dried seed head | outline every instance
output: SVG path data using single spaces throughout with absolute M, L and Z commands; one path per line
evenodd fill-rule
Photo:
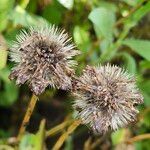
M 124 127 L 125 126 L 136 119 L 136 114 L 137 116 L 138 111 L 135 107 L 135 105 L 140 104 L 143 102 L 143 98 L 141 94 L 139 92 L 135 84 L 135 79 L 130 75 L 122 69 L 116 66 L 111 66 L 108 64 L 105 66 L 96 67 L 92 67 L 88 66 L 84 71 L 83 74 L 78 80 L 76 84 L 76 88 L 74 92 L 72 93 L 75 95 L 76 99 L 74 103 L 74 107 L 77 112 L 77 116 L 82 120 L 84 124 L 89 124 L 96 133 L 104 133 L 108 131 L 109 129 L 112 130 L 116 130 L 120 127 Z
M 25 84 L 23 83 L 28 82 L 31 89 L 36 95 L 41 94 L 49 84 L 52 87 L 54 87 L 66 90 L 72 88 L 71 79 L 71 78 L 74 73 L 74 71 L 72 67 L 76 65 L 76 61 L 72 60 L 71 61 L 72 57 L 79 54 L 79 51 L 76 50 L 74 44 L 71 43 L 71 38 L 69 38 L 67 32 L 66 34 L 64 30 L 61 30 L 54 26 L 50 26 L 46 25 L 45 27 L 30 28 L 29 32 L 27 33 L 24 29 L 18 37 L 17 35 L 17 39 L 10 51 L 10 54 L 11 60 L 17 63 L 16 67 L 13 68 L 11 73 L 10 75 L 10 79 L 16 79 L 16 83 L 20 85 L 21 84 Z

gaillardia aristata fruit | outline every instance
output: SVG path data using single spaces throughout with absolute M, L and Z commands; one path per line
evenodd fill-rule
M 87 66 L 85 70 L 84 69 L 83 74 L 76 82 L 76 88 L 73 93 L 75 95 L 76 99 L 73 106 L 77 112 L 78 118 L 82 120 L 83 124 L 90 125 L 94 131 L 94 132 L 102 134 L 106 133 L 109 130 L 116 130 L 121 127 L 124 127 L 131 122 L 135 121 L 138 110 L 134 107 L 137 105 L 143 103 L 143 98 L 136 86 L 135 80 L 133 76 L 129 75 L 126 71 L 117 66 L 107 64 L 106 66 L 93 67 Z
M 72 60 L 72 57 L 79 54 L 79 51 L 75 49 L 75 47 L 68 35 L 64 30 L 58 29 L 58 28 L 54 26 L 49 26 L 47 25 L 44 27 L 29 28 L 29 32 L 27 32 L 23 30 L 20 35 L 18 35 L 16 39 L 17 39 L 10 50 L 10 56 L 12 61 L 16 62 L 16 66 L 12 69 L 10 76 L 10 79 L 16 79 L 16 83 L 19 85 L 23 84 L 28 81 L 29 86 L 33 92 L 37 95 L 41 94 L 45 89 L 48 86 L 55 87 L 59 89 L 62 89 L 67 90 L 72 88 L 71 79 L 72 75 L 74 75 L 74 71 L 73 67 L 76 65 L 76 61 Z

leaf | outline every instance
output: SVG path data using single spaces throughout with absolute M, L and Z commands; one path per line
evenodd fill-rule
M 150 61 L 149 61 L 143 60 L 145 61 L 141 61 L 140 64 L 140 68 L 143 69 L 150 69 Z
M 69 136 L 65 143 L 65 145 L 64 150 L 73 150 L 73 137 L 71 136 Z
M 5 67 L 7 60 L 7 53 L 9 53 L 5 50 L 1 50 L 0 48 L 0 69 L 3 69 Z
M 58 0 L 58 2 L 59 2 L 65 7 L 69 9 L 72 9 L 73 8 L 74 0 Z
M 0 145 L 0 150 L 16 150 L 14 148 L 8 145 Z
M 14 0 L 9 1 L 11 0 L 0 0 L 0 32 L 6 29 L 8 21 L 9 13 L 12 9 L 14 4 Z
M 131 73 L 134 74 L 136 74 L 136 62 L 134 58 L 135 57 L 132 57 L 129 53 L 125 52 L 122 52 L 115 55 L 123 58 L 122 59 L 125 61 L 125 65 L 124 63 L 126 69 Z
M 150 12 L 150 2 L 146 2 L 148 3 L 142 5 L 142 7 L 140 7 L 137 11 L 132 14 L 134 15 L 132 15 L 126 20 L 126 24 L 133 24 L 133 26 L 144 16 L 149 12 Z
M 142 81 L 139 85 L 139 86 L 144 97 L 144 103 L 146 106 L 150 106 L 150 89 L 149 91 L 150 87 L 150 80 L 145 80 L 147 81 Z
M 40 126 L 39 131 L 35 134 L 28 134 L 24 135 L 22 139 L 21 140 L 20 144 L 19 145 L 19 150 L 43 150 L 44 148 L 45 131 L 45 120 L 42 120 Z
M 94 28 L 99 37 L 101 37 L 101 36 L 111 41 L 113 37 L 113 28 L 115 21 L 115 16 L 114 12 L 108 9 L 100 7 L 101 8 L 96 8 L 90 13 L 88 17 L 92 22 L 94 26 Z
M 138 4 L 138 2 L 142 1 L 140 0 L 132 0 L 134 1 L 130 0 L 121 0 L 123 1 L 129 5 L 132 6 L 136 6 L 134 5 Z
M 36 135 L 32 134 L 26 134 L 28 135 L 24 135 L 20 143 L 19 148 L 21 150 L 38 150 L 36 148 L 37 142 Z
M 45 20 L 41 17 L 35 15 L 31 15 L 25 11 L 22 7 L 18 6 L 16 6 L 16 8 L 11 12 L 10 16 L 10 20 L 12 21 L 14 25 L 21 25 L 25 27 L 33 26 L 42 25 L 46 23 L 46 20 Z
M 112 133 L 111 136 L 112 141 L 113 145 L 116 145 L 124 141 L 125 137 L 126 131 L 125 129 L 121 129 L 117 131 Z
M 5 106 L 6 107 L 11 105 L 17 100 L 19 92 L 18 94 L 18 87 L 12 82 L 10 82 L 9 78 L 8 80 L 9 72 L 10 72 L 8 68 L 5 68 L 1 70 L 0 73 L 0 77 L 4 83 L 4 90 L 2 91 L 0 91 L 0 104 L 1 106 Z
M 128 46 L 134 51 L 141 56 L 149 61 L 150 61 L 150 41 L 146 40 L 142 40 L 132 39 L 126 39 L 121 43 Z
M 47 6 L 44 10 L 42 14 L 42 16 L 46 19 L 51 23 L 58 24 L 62 21 L 62 10 L 63 12 L 62 7 L 59 3 L 54 2 L 54 4 L 50 5 Z
M 75 26 L 73 33 L 73 36 L 76 44 L 79 45 L 84 43 L 88 43 L 89 41 L 89 33 L 83 28 L 79 26 Z

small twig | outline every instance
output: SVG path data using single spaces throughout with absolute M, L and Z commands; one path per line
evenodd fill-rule
M 81 124 L 81 120 L 75 120 L 72 125 L 70 125 L 65 133 L 60 136 L 60 137 L 52 149 L 53 150 L 59 150 L 65 141 L 72 132 Z
M 150 139 L 150 133 L 145 134 L 139 135 L 138 135 L 134 137 L 127 140 L 126 143 L 131 144 L 138 141 L 146 139 Z
M 38 97 L 37 96 L 33 94 L 28 106 L 28 107 L 23 120 L 21 125 L 17 139 L 19 142 L 21 138 L 25 131 L 26 127 L 28 124 L 33 111 L 35 107 L 36 103 L 38 99 Z

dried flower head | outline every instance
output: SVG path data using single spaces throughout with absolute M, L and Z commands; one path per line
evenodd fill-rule
M 27 32 L 23 30 L 20 35 L 17 36 L 17 39 L 10 51 L 10 56 L 12 61 L 16 62 L 17 65 L 13 68 L 11 73 L 10 75 L 10 79 L 16 79 L 16 83 L 20 85 L 21 84 L 25 84 L 23 83 L 28 82 L 31 89 L 36 95 L 41 94 L 49 84 L 52 87 L 54 87 L 66 90 L 72 88 L 71 79 L 71 78 L 74 73 L 74 69 L 72 67 L 76 65 L 76 61 L 72 60 L 72 57 L 80 53 L 76 50 L 74 44 L 71 43 L 71 38 L 69 38 L 67 32 L 66 34 L 64 30 L 61 30 L 54 26 L 50 26 L 46 25 L 45 27 L 41 27 L 31 28 L 30 29 L 28 33 Z
M 124 127 L 129 123 L 135 121 L 138 110 L 134 106 L 143 102 L 143 97 L 139 92 L 136 86 L 134 77 L 130 75 L 122 69 L 120 67 L 114 66 L 108 64 L 105 66 L 93 67 L 87 66 L 82 75 L 76 82 L 76 88 L 73 94 L 77 97 L 74 103 L 74 107 L 77 112 L 77 116 L 81 119 L 84 124 L 89 124 L 96 133 L 104 133 L 110 130 L 116 130 L 120 127 Z

